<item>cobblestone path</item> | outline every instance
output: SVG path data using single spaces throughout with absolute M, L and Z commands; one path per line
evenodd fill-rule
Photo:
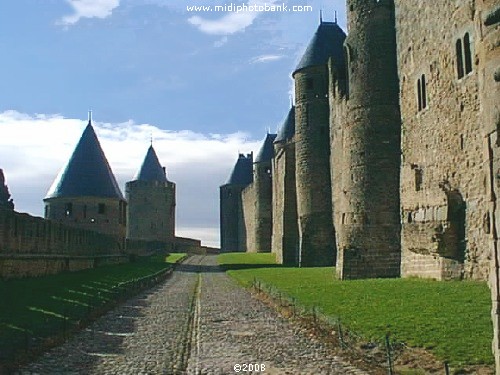
M 234 365 L 241 365 L 241 374 L 289 374 L 365 374 L 344 363 L 319 342 L 303 335 L 301 330 L 280 317 L 270 308 L 239 287 L 217 267 L 214 256 L 195 256 L 178 266 L 171 278 L 161 285 L 128 301 L 102 317 L 87 329 L 77 334 L 61 346 L 53 349 L 19 372 L 21 374 L 235 374 Z M 252 367 L 244 364 L 264 364 L 265 372 L 251 371 Z

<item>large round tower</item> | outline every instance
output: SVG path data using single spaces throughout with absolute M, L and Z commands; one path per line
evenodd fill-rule
M 168 243 L 173 243 L 175 236 L 175 208 L 176 204 L 175 187 L 175 183 L 167 180 L 165 170 L 161 165 L 152 144 L 148 150 L 142 165 L 133 180 L 126 183 L 126 195 L 128 202 L 127 216 L 128 220 L 127 233 L 127 240 Z
M 299 266 L 325 266 L 334 264 L 336 255 L 334 229 L 332 219 L 331 190 L 330 172 L 329 111 L 328 89 L 329 85 L 328 62 L 330 58 L 337 67 L 343 71 L 343 43 L 345 39 L 345 34 L 337 24 L 332 22 L 321 22 L 304 55 L 292 75 L 295 81 L 296 165 L 296 177 L 297 205 L 299 229 Z
M 397 73 L 394 5 L 392 0 L 347 0 L 349 33 L 345 43 L 348 83 L 347 108 L 347 119 L 343 129 L 344 169 L 342 175 L 342 195 L 338 209 L 341 219 L 337 229 L 338 250 L 337 269 L 338 276 L 343 279 L 371 277 L 397 277 L 400 273 L 400 231 L 399 186 L 401 120 L 399 106 L 399 86 Z
M 90 230 L 115 236 L 123 248 L 126 228 L 126 202 L 120 190 L 99 142 L 92 125 L 92 120 L 89 115 L 89 121 L 68 163 L 61 171 L 55 180 L 44 199 L 45 207 L 45 218 L 57 221 L 69 226 Z

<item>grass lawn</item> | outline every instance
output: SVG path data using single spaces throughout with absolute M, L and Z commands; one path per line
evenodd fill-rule
M 314 268 L 290 268 L 265 265 L 273 261 L 274 254 L 255 254 L 234 253 L 220 255 L 220 264 L 231 264 L 227 272 L 245 286 L 249 286 L 255 278 L 267 285 L 276 288 L 289 297 L 295 298 L 298 304 L 309 309 L 315 306 L 325 315 L 338 319 L 351 330 L 369 340 L 381 341 L 388 331 L 393 339 L 409 345 L 428 349 L 439 358 L 449 361 L 454 366 L 469 364 L 494 364 L 491 346 L 493 330 L 490 315 L 491 302 L 489 289 L 485 282 L 460 281 L 449 281 L 445 282 L 417 279 L 378 279 L 343 281 L 335 280 L 334 267 Z M 256 268 L 251 268 L 253 264 L 257 264 Z
M 171 267 L 173 263 L 178 261 L 186 254 L 171 254 L 167 257 L 163 256 L 157 256 L 130 263 L 98 267 L 98 268 L 33 278 L 0 281 L 0 300 L 2 304 L 0 311 L 0 362 L 11 358 L 15 353 L 33 346 L 42 339 L 64 333 L 86 318 L 92 313 L 106 305 L 122 297 L 132 288 L 143 281 Z

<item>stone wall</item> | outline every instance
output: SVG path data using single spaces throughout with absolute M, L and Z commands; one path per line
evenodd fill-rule
M 109 262 L 123 262 L 127 260 L 121 241 L 112 236 L 82 229 L 74 228 L 52 221 L 5 209 L 0 208 L 0 276 L 4 278 L 30 276 L 37 276 L 50 273 L 55 273 L 65 270 L 74 270 L 92 267 Z
M 171 182 L 148 181 L 136 180 L 126 182 L 126 194 L 128 202 L 127 211 L 127 239 L 135 240 L 171 242 L 175 236 L 175 219 L 176 193 L 175 184 Z
M 255 241 L 254 245 L 256 252 L 271 252 L 272 223 L 273 219 L 272 214 L 272 175 L 271 160 L 267 161 L 259 162 L 254 162 L 254 175 L 253 188 L 255 191 Z
M 272 252 L 276 254 L 276 259 L 279 264 L 292 265 L 298 265 L 298 225 L 296 195 L 295 166 L 295 144 L 293 140 L 283 144 L 275 144 L 275 156 L 273 159 L 273 203 L 272 207 L 273 211 L 272 236 Z
M 463 270 L 450 276 L 455 278 L 486 279 L 488 275 L 490 242 L 488 234 L 489 200 L 487 196 L 487 166 L 485 162 L 484 143 L 488 125 L 481 122 L 480 86 L 478 50 L 481 44 L 481 25 L 477 20 L 478 10 L 474 1 L 441 1 L 430 6 L 425 2 L 396 1 L 396 24 L 398 43 L 398 66 L 401 86 L 402 138 L 401 192 L 402 222 L 402 266 L 403 276 L 414 274 L 411 270 L 422 268 L 430 262 L 436 268 L 432 272 L 442 278 L 451 274 L 442 268 L 446 259 L 460 263 Z M 416 248 L 424 248 L 424 243 L 428 253 L 419 252 Z M 415 32 L 415 20 L 419 20 L 418 32 Z M 470 54 L 466 48 L 467 38 L 470 42 Z M 470 58 L 470 73 L 467 68 L 467 58 Z M 438 262 L 433 262 L 437 257 L 443 258 Z M 460 62 L 457 55 L 460 48 Z
M 303 69 L 294 73 L 296 102 L 295 109 L 296 129 L 295 138 L 296 182 L 299 235 L 299 262 L 301 266 L 326 266 L 335 264 L 336 255 L 334 230 L 332 220 L 330 169 L 329 124 L 328 79 L 328 70 L 326 66 L 315 66 Z
M 250 252 L 256 252 L 255 243 L 255 204 L 256 200 L 255 189 L 255 185 L 252 183 L 242 190 L 241 195 L 243 211 L 243 220 L 245 227 L 246 238 L 245 251 Z
M 242 191 L 244 187 L 240 185 L 233 185 L 227 184 L 220 187 L 220 215 L 221 247 L 221 252 L 245 252 L 247 247 L 246 242 L 246 228 L 243 213 L 243 206 Z
M 126 233 L 126 201 L 115 198 L 93 197 L 62 197 L 44 199 L 45 205 L 45 218 L 62 223 L 68 226 L 102 233 L 114 236 L 122 241 L 123 247 Z
M 398 83 L 395 51 L 396 45 L 394 23 L 394 11 L 390 1 L 370 1 L 348 0 L 349 33 L 345 42 L 348 88 L 343 96 L 332 103 L 340 109 L 331 111 L 333 128 L 332 159 L 335 222 L 338 248 L 337 275 L 342 279 L 374 277 L 397 277 L 400 273 L 400 229 L 399 206 L 400 122 L 398 99 Z M 332 72 L 342 78 L 341 72 Z M 334 90 L 329 96 L 335 96 Z

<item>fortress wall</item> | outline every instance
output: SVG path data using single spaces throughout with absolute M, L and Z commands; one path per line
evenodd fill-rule
M 421 268 L 428 262 L 425 255 L 415 257 L 415 249 L 421 246 L 415 243 L 425 237 L 427 243 L 437 242 L 435 249 L 427 257 L 432 260 L 437 255 L 463 264 L 463 278 L 484 280 L 488 278 L 489 259 L 487 175 L 487 166 L 484 149 L 487 126 L 481 120 L 480 113 L 481 109 L 479 92 L 481 63 L 477 55 L 481 42 L 479 24 L 476 19 L 478 10 L 471 1 L 441 1 L 430 6 L 424 1 L 396 1 L 396 23 L 398 47 L 398 65 L 401 91 L 402 135 L 401 200 L 402 216 L 402 264 L 403 276 L 407 276 L 405 270 Z M 460 39 L 463 47 L 466 32 L 470 37 L 472 72 L 464 74 L 464 78 L 458 78 L 456 42 Z M 423 74 L 426 81 L 426 108 L 418 109 L 418 83 Z M 455 239 L 443 239 L 449 229 L 458 233 Z M 423 211 L 427 212 L 429 219 L 417 220 Z M 430 214 L 438 211 L 445 206 L 444 212 L 438 216 Z M 419 237 L 411 238 L 418 225 Z M 463 220 L 456 214 L 465 208 Z M 436 263 L 436 267 L 442 267 L 441 263 Z M 457 205 L 457 199 L 463 201 Z
M 273 177 L 271 172 L 271 161 L 267 161 L 263 162 L 254 162 L 254 177 L 253 188 L 255 191 L 255 225 L 255 237 L 254 248 L 256 252 L 271 252 L 272 224 L 272 181 Z
M 246 240 L 245 251 L 250 252 L 256 252 L 255 243 L 255 236 L 256 232 L 255 228 L 255 209 L 256 195 L 254 183 L 252 183 L 242 190 L 241 195 L 243 211 L 243 220 L 245 227 L 246 236 Z
M 243 208 L 242 193 L 243 187 L 238 185 L 224 185 L 220 187 L 220 224 L 221 252 L 242 252 L 246 251 L 246 230 L 243 215 Z
M 282 145 L 275 145 L 275 157 L 273 160 L 273 215 L 272 244 L 272 252 L 276 254 L 277 263 L 291 265 L 298 265 L 298 245 L 297 206 L 295 172 L 295 145 L 293 141 Z
M 121 243 L 115 237 L 87 230 L 72 228 L 65 225 L 26 214 L 0 208 L 0 277 L 5 278 L 37 276 L 56 273 L 67 270 L 76 270 L 93 267 L 103 264 L 124 262 L 128 260 Z

